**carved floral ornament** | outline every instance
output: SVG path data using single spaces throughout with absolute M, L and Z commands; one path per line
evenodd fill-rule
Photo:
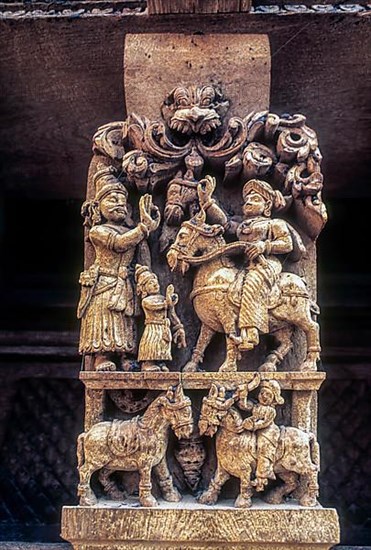
M 179 173 L 191 182 L 206 170 L 219 170 L 223 176 L 221 184 L 230 185 L 256 177 L 267 179 L 271 185 L 283 193 L 288 207 L 294 199 L 302 200 L 311 211 L 310 221 L 304 220 L 305 230 L 311 238 L 317 237 L 326 220 L 326 211 L 321 199 L 323 180 L 321 169 L 321 156 L 315 131 L 307 126 L 305 116 L 300 114 L 278 116 L 267 111 L 250 113 L 244 118 L 233 117 L 226 119 L 229 103 L 219 88 L 211 85 L 206 86 L 176 87 L 165 100 L 161 109 L 163 121 L 151 121 L 136 114 L 130 114 L 126 121 L 108 124 L 100 127 L 93 139 L 93 151 L 114 165 L 122 174 L 127 183 L 136 186 L 140 192 L 153 191 L 159 183 L 167 184 Z

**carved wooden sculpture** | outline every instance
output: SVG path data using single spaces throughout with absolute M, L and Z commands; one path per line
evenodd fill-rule
M 170 387 L 168 392 L 158 397 L 148 408 L 142 417 L 136 417 L 129 421 L 100 422 L 96 424 L 88 431 L 79 436 L 78 445 L 78 458 L 80 477 L 79 492 L 81 505 L 86 505 L 90 506 L 96 504 L 97 500 L 90 486 L 90 480 L 93 473 L 99 469 L 99 479 L 109 496 L 117 500 L 123 497 L 109 478 L 110 474 L 116 471 L 139 471 L 140 475 L 139 492 L 139 499 L 142 506 L 154 506 L 158 503 L 152 494 L 151 472 L 154 468 L 165 500 L 176 502 L 182 498 L 174 486 L 166 461 L 166 454 L 170 425 L 178 438 L 187 438 L 191 435 L 193 428 L 193 422 L 191 404 L 190 399 L 184 396 L 181 385 L 174 390 Z
M 317 370 L 320 348 L 315 285 L 315 241 L 327 219 L 322 197 L 321 157 L 316 136 L 302 114 L 278 116 L 267 111 L 226 118 L 230 103 L 221 86 L 206 82 L 184 86 L 174 83 L 161 108 L 162 120 L 150 120 L 139 113 L 99 128 L 93 139 L 93 157 L 89 171 L 87 199 L 83 207 L 86 229 L 85 269 L 80 278 L 82 289 L 78 312 L 81 323 L 80 350 L 85 360 L 81 378 L 86 386 L 85 432 L 78 439 L 78 454 L 80 507 L 64 510 L 63 534 L 74 543 L 75 550 L 141 550 L 145 548 L 224 548 L 227 543 L 237 549 L 289 549 L 326 550 L 337 540 L 335 514 L 317 507 L 319 451 L 316 435 L 316 393 L 325 376 Z M 276 532 L 279 525 L 325 525 L 326 535 L 304 535 L 295 528 L 288 543 L 284 535 L 267 539 L 267 533 Z M 269 515 L 254 504 L 260 495 L 270 504 Z M 288 518 L 285 499 L 298 503 Z M 239 480 L 239 489 L 224 484 L 231 476 Z M 220 499 L 222 509 L 211 507 Z M 184 497 L 182 505 L 170 505 Z M 235 507 L 224 503 L 234 498 Z
M 249 403 L 249 407 L 243 407 L 252 410 L 251 416 L 244 420 L 233 405 L 240 395 L 237 391 L 234 397 L 226 399 L 224 388 L 213 385 L 207 398 L 204 398 L 199 424 L 201 433 L 212 436 L 217 432 L 216 439 L 217 469 L 207 491 L 201 495 L 199 501 L 204 504 L 213 504 L 217 501 L 221 488 L 231 475 L 240 478 L 240 492 L 235 503 L 235 507 L 250 507 L 252 503 L 253 487 L 258 491 L 263 491 L 269 479 L 275 479 L 277 475 L 285 484 L 273 490 L 267 497 L 268 502 L 278 504 L 282 502 L 283 497 L 290 494 L 298 488 L 300 479 L 301 491 L 299 502 L 302 506 L 313 506 L 317 504 L 318 487 L 317 476 L 319 468 L 319 451 L 317 442 L 313 433 L 307 433 L 292 427 L 277 427 L 274 422 L 274 405 L 282 404 L 283 400 L 280 396 L 279 384 L 274 380 L 261 383 L 258 404 Z M 256 481 L 251 481 L 252 473 L 256 473 Z M 245 392 L 244 400 L 248 397 Z

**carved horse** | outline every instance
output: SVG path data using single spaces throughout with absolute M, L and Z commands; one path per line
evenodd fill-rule
M 226 359 L 218 371 L 236 371 L 240 352 L 234 335 L 237 327 L 241 299 L 237 283 L 242 287 L 242 271 L 237 268 L 227 256 L 243 252 L 248 243 L 238 242 L 226 244 L 223 235 L 223 227 L 217 224 L 211 225 L 205 223 L 205 214 L 201 212 L 190 220 L 183 222 L 175 241 L 168 251 L 167 260 L 172 271 L 179 269 L 184 275 L 191 265 L 197 269 L 194 279 L 191 297 L 195 311 L 201 322 L 201 330 L 190 361 L 184 366 L 183 371 L 196 371 L 202 362 L 205 351 L 216 331 L 226 335 Z M 279 284 L 269 306 L 269 333 L 273 334 L 278 344 L 277 348 L 269 353 L 259 370 L 275 371 L 277 366 L 291 349 L 293 328 L 298 327 L 304 331 L 307 343 L 307 355 L 299 370 L 316 370 L 320 348 L 318 323 L 313 320 L 312 311 L 317 312 L 318 306 L 309 298 L 306 282 L 296 274 L 284 272 L 280 274 Z
M 122 421 L 116 420 L 97 423 L 87 432 L 81 434 L 78 439 L 78 447 L 77 451 L 80 480 L 79 487 L 80 505 L 91 506 L 97 503 L 97 499 L 90 486 L 91 475 L 99 469 L 99 480 L 110 497 L 117 500 L 123 500 L 123 495 L 117 488 L 110 476 L 114 471 L 139 471 L 140 476 L 139 491 L 139 499 L 142 506 L 148 507 L 157 505 L 157 501 L 152 494 L 151 473 L 153 467 L 157 477 L 164 499 L 173 502 L 181 501 L 181 496 L 175 487 L 166 462 L 166 453 L 170 426 L 179 439 L 190 437 L 193 429 L 193 419 L 190 399 L 184 395 L 180 384 L 174 390 L 170 387 L 168 391 L 155 399 L 149 406 L 143 416 L 138 416 L 130 420 Z
M 252 494 L 251 477 L 256 468 L 256 436 L 255 432 L 245 430 L 241 427 L 243 420 L 237 409 L 232 406 L 236 400 L 236 396 L 226 399 L 220 399 L 220 393 L 225 394 L 224 388 L 219 388 L 213 384 L 207 397 L 203 398 L 199 425 L 200 435 L 216 436 L 217 470 L 208 488 L 199 498 L 199 503 L 211 505 L 216 503 L 222 487 L 231 475 L 240 479 L 240 493 L 235 502 L 235 507 L 250 507 Z M 273 468 L 274 472 L 285 483 L 273 489 L 264 499 L 271 504 L 280 504 L 285 496 L 295 492 L 301 506 L 315 506 L 317 502 L 318 491 L 319 447 L 314 435 L 293 427 L 287 427 L 281 426 L 279 439 Z

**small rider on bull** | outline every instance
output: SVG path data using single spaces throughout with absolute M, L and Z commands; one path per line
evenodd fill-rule
M 257 440 L 257 459 L 256 478 L 251 484 L 256 487 L 256 491 L 263 491 L 268 483 L 268 480 L 276 478 L 273 470 L 280 433 L 280 429 L 275 423 L 276 411 L 275 406 L 284 404 L 284 400 L 281 395 L 281 389 L 279 383 L 275 380 L 265 380 L 259 385 L 258 403 L 256 404 L 252 401 L 247 399 L 248 393 L 247 385 L 243 385 L 239 387 L 238 396 L 239 400 L 238 405 L 242 410 L 250 411 L 251 415 L 243 421 L 241 428 L 244 430 L 256 432 Z

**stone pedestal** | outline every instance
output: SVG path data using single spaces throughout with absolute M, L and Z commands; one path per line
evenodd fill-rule
M 294 504 L 287 504 L 280 506 L 271 506 L 258 501 L 249 509 L 235 509 L 232 501 L 225 501 L 212 507 L 199 505 L 193 498 L 185 497 L 182 502 L 175 505 L 161 501 L 160 508 L 141 508 L 134 499 L 123 503 L 101 502 L 93 508 L 81 507 L 64 507 L 62 519 L 62 536 L 72 542 L 74 550 L 141 550 L 160 549 L 183 550 L 232 550 L 328 550 L 339 541 L 339 528 L 336 510 L 319 507 L 304 508 Z

